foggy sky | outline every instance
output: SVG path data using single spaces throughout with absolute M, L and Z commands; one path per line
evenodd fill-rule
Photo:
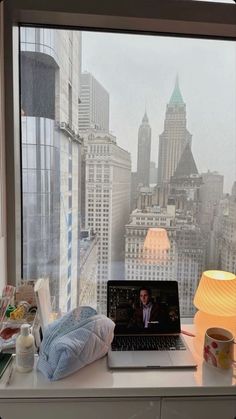
M 230 192 L 233 182 L 236 177 L 236 42 L 139 35 L 121 34 L 109 34 L 94 32 L 82 32 L 82 70 L 91 72 L 96 79 L 103 85 L 110 95 L 110 130 L 117 138 L 118 145 L 130 152 L 132 161 L 132 171 L 136 170 L 137 162 L 137 151 L 138 129 L 146 108 L 152 132 L 152 143 L 151 160 L 157 163 L 159 135 L 163 132 L 166 107 L 174 88 L 177 73 L 181 92 L 186 105 L 187 117 L 187 128 L 192 135 L 192 151 L 200 174 L 208 170 L 217 171 L 224 176 L 224 192 Z

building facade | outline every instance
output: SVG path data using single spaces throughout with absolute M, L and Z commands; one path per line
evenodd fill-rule
M 97 280 L 98 258 L 98 238 L 96 234 L 91 230 L 81 230 L 80 237 L 80 271 L 79 294 L 79 306 L 88 306 L 92 307 L 97 311 Z
M 219 267 L 219 255 L 217 256 L 219 249 L 219 243 L 215 241 L 215 235 L 218 234 L 218 230 L 219 226 L 217 226 L 219 219 L 219 215 L 221 211 L 221 205 L 220 203 L 223 197 L 223 192 L 224 176 L 217 172 L 213 172 L 209 171 L 201 174 L 202 182 L 200 186 L 199 193 L 200 206 L 199 219 L 199 223 L 207 244 L 206 251 L 206 265 L 208 269 L 216 269 L 216 267 Z
M 194 308 L 192 302 L 204 264 L 205 247 L 200 229 L 197 225 L 194 225 L 192 217 L 179 217 L 175 211 L 175 206 L 169 205 L 164 211 L 158 207 L 146 208 L 146 211 L 134 210 L 130 217 L 130 222 L 126 226 L 125 266 L 126 279 L 133 280 L 137 279 L 142 280 L 177 280 L 179 287 L 180 305 L 181 315 L 186 316 L 194 315 Z M 164 259 L 160 259 L 158 255 L 151 260 L 147 260 L 144 255 L 144 243 L 149 230 L 154 227 L 161 228 L 166 230 L 169 241 L 169 248 Z
M 169 192 L 168 201 L 174 201 L 177 210 L 186 216 L 190 213 L 193 217 L 194 223 L 199 222 L 200 214 L 200 188 L 202 184 L 202 179 L 198 172 L 189 142 L 185 147 L 181 156 L 179 162 L 175 171 L 173 175 L 170 180 Z
M 228 196 L 223 199 L 218 206 L 217 214 L 214 219 L 212 236 L 213 246 L 214 252 L 212 258 L 215 265 L 220 269 L 231 272 L 236 274 L 236 182 L 234 182 L 231 195 Z
M 97 290 L 98 310 L 106 315 L 106 296 L 107 280 L 124 278 L 124 256 L 125 234 L 125 225 L 128 221 L 130 210 L 131 163 L 130 154 L 117 145 L 115 137 L 107 134 L 102 137 L 101 134 L 94 132 L 94 134 L 89 136 L 87 144 L 86 167 L 86 228 L 91 229 L 98 235 L 98 265 L 97 274 L 98 286 Z
M 191 316 L 194 314 L 195 310 L 193 303 L 194 296 L 202 273 L 205 269 L 206 242 L 199 226 L 191 220 L 185 221 L 177 222 L 176 229 L 177 262 L 177 274 L 176 278 L 179 285 L 179 293 L 181 312 L 183 316 Z
M 78 305 L 79 267 L 80 194 L 80 140 L 78 134 L 78 108 L 81 44 L 80 32 L 35 28 L 21 28 L 21 102 L 22 124 L 22 137 L 23 237 L 23 280 L 35 280 L 41 277 L 49 277 L 51 295 L 55 297 L 56 303 L 56 308 L 66 311 Z
M 137 189 L 137 172 L 131 172 L 131 192 L 130 203 L 131 201 L 130 208 L 132 212 L 137 206 Z
M 200 188 L 199 194 L 200 202 L 201 200 L 201 205 L 200 222 L 205 231 L 209 232 L 212 227 L 213 218 L 216 214 L 217 207 L 220 201 L 223 197 L 223 192 L 224 176 L 216 172 L 211 172 L 210 171 L 201 174 L 202 178 L 202 184 Z
M 91 73 L 85 72 L 81 74 L 81 78 L 80 91 L 81 89 L 79 108 L 79 128 L 80 132 L 86 131 L 86 130 L 91 128 L 97 130 L 109 132 L 109 95 L 107 91 Z

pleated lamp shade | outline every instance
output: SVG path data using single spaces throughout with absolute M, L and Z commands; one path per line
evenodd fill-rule
M 167 254 L 170 248 L 170 242 L 167 233 L 166 229 L 162 228 L 149 228 L 144 242 L 143 249 L 143 261 L 151 263 L 158 263 L 165 262 L 167 258 Z
M 235 274 L 228 272 L 216 270 L 211 270 L 203 272 L 194 299 L 194 306 L 200 310 L 195 315 L 194 322 L 198 338 L 203 338 L 207 328 L 212 327 L 218 327 L 227 329 L 235 335 L 236 333 L 236 278 Z
M 232 273 L 223 271 L 215 270 L 204 271 L 203 273 L 196 292 L 194 299 L 194 303 L 195 307 L 204 312 L 212 315 L 227 316 L 236 316 L 236 276 Z

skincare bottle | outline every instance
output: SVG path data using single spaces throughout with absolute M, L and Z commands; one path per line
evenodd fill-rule
M 34 355 L 35 349 L 34 338 L 32 334 L 30 332 L 30 325 L 24 323 L 21 327 L 21 331 L 16 341 L 16 367 L 19 372 L 29 372 L 33 369 L 34 363 Z

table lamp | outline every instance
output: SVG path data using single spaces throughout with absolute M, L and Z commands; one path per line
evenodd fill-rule
M 194 305 L 198 310 L 194 318 L 194 322 L 196 329 L 197 336 L 201 336 L 205 334 L 206 329 L 210 327 L 221 327 L 231 331 L 236 336 L 236 277 L 233 273 L 217 270 L 204 271 L 201 277 L 194 299 Z
M 143 254 L 142 256 L 143 262 L 156 263 L 161 263 L 166 261 L 167 259 L 168 252 L 170 248 L 170 242 L 167 233 L 166 229 L 162 228 L 149 228 L 146 236 L 144 241 L 143 250 Z

